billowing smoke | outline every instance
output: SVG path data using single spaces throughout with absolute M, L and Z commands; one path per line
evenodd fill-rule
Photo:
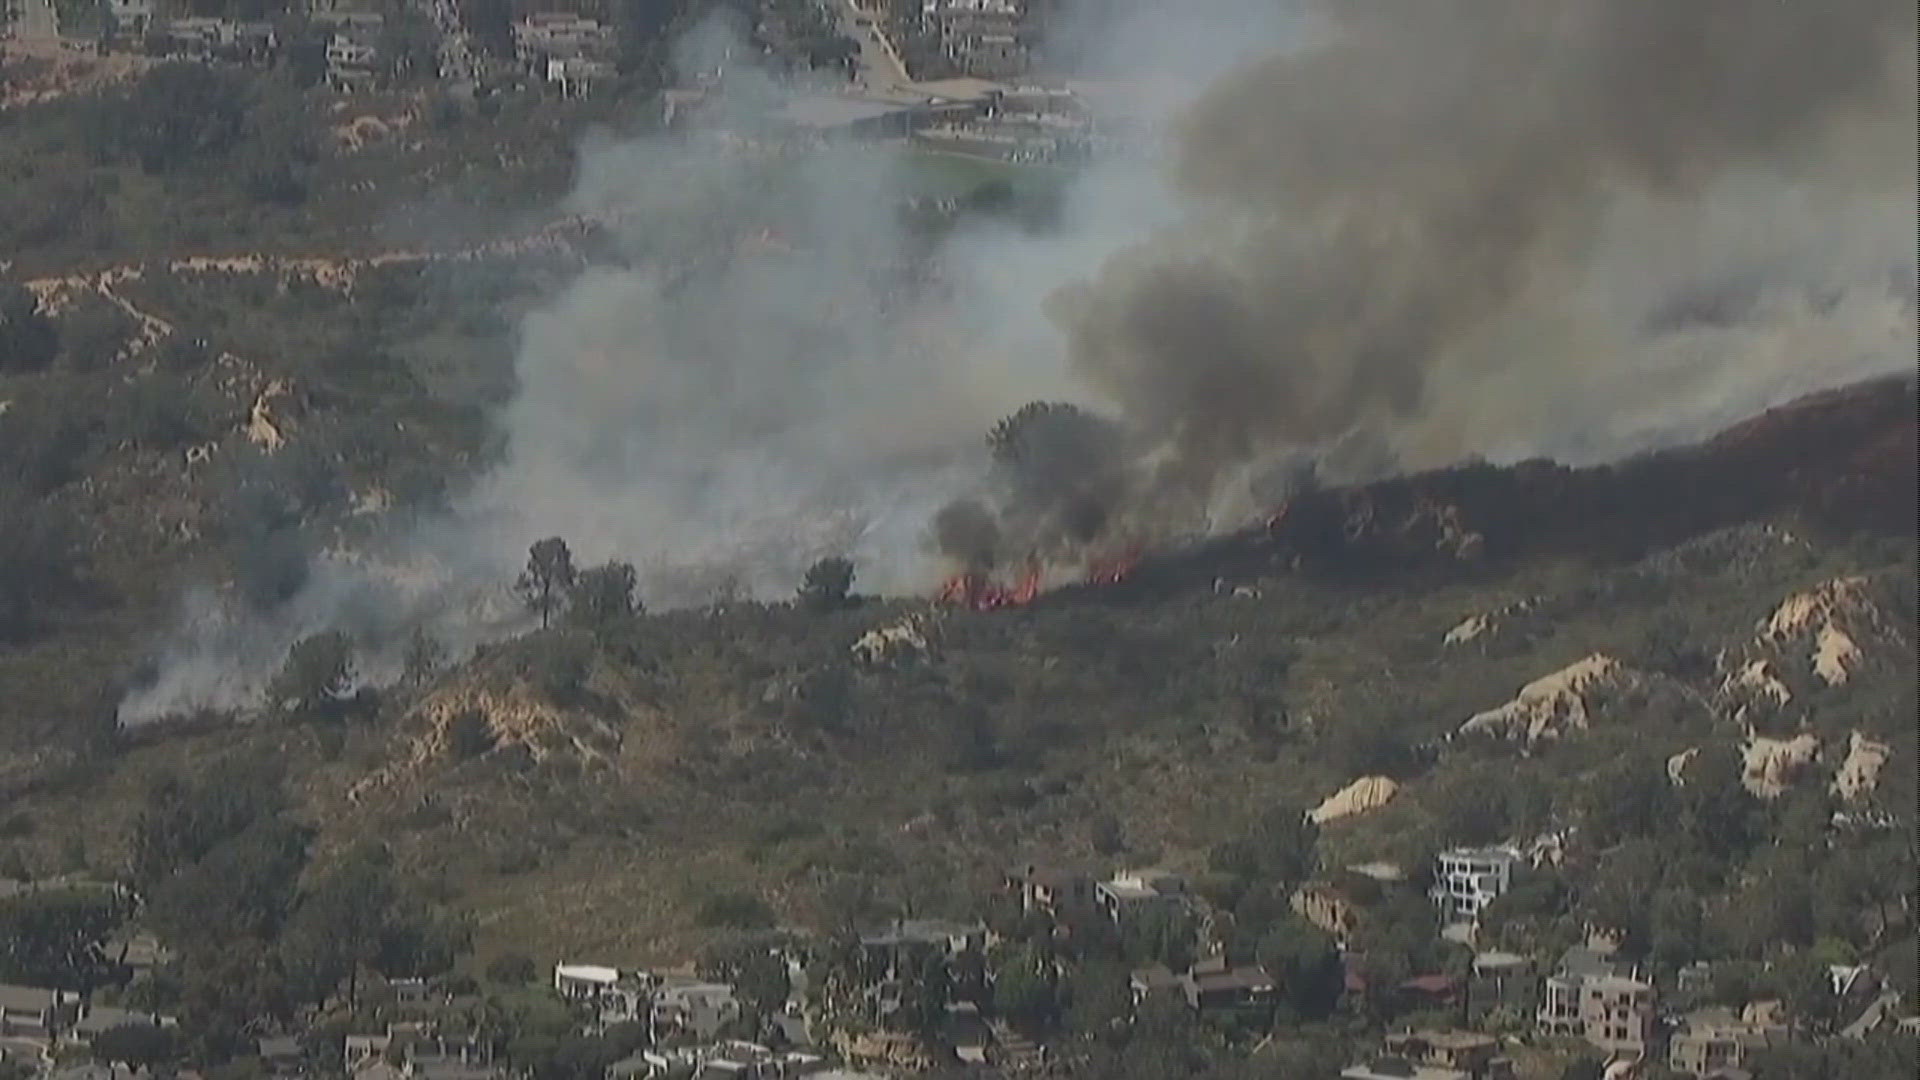
M 785 92 L 745 69 L 723 28 L 706 27 L 682 49 L 687 71 L 726 71 L 718 119 L 681 138 L 600 139 L 583 148 L 572 209 L 610 221 L 615 257 L 591 268 L 518 327 L 518 394 L 501 415 L 506 456 L 444 519 L 405 529 L 373 557 L 324 556 L 298 595 L 259 618 L 210 617 L 174 636 L 156 684 L 122 710 L 129 720 L 251 700 L 291 639 L 324 627 L 348 628 L 376 647 L 422 621 L 458 645 L 524 626 L 501 593 L 535 538 L 564 536 L 582 562 L 632 560 L 649 604 L 697 603 L 721 594 L 786 595 L 814 557 L 850 554 L 864 590 L 921 593 L 949 570 L 993 571 L 1242 524 L 1305 483 L 1359 479 L 1478 456 L 1589 461 L 1692 437 L 1798 394 L 1910 363 L 1913 336 L 1914 14 L 1891 0 L 1825 5 L 1714 0 L 1436 0 L 1432 2 L 1197 0 L 1058 24 L 1110 77 L 1092 90 L 1168 143 L 1137 145 L 1076 174 L 1054 235 L 975 227 L 929 246 L 893 213 L 906 186 L 899 157 L 883 150 L 782 148 L 770 120 Z
M 1899 363 L 1913 340 L 1912 306 L 1887 289 L 1886 267 L 1911 265 L 1915 22 L 1911 5 L 1882 0 L 1832 7 L 1715 0 L 1469 0 L 1411 5 L 1362 1 L 1318 4 L 1319 44 L 1245 64 L 1222 79 L 1175 125 L 1174 175 L 1189 213 L 1052 298 L 1075 376 L 1119 415 L 1146 454 L 1131 492 L 1157 492 L 1149 521 L 1173 527 L 1169 496 L 1232 517 L 1236 485 L 1272 474 L 1262 463 L 1307 448 L 1348 448 L 1330 460 L 1351 477 L 1447 462 L 1469 454 L 1602 456 L 1689 434 L 1837 378 Z M 1717 326 L 1662 325 L 1648 314 L 1689 291 L 1728 290 L 1743 309 Z

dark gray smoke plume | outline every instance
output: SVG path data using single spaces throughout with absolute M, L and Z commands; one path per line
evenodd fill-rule
M 1153 481 L 1213 502 L 1269 454 L 1357 439 L 1395 443 L 1367 471 L 1440 463 L 1470 452 L 1567 450 L 1530 411 L 1575 408 L 1551 421 L 1614 450 L 1595 426 L 1634 424 L 1628 441 L 1720 417 L 1710 397 L 1736 374 L 1745 388 L 1718 401 L 1719 409 L 1750 410 L 1794 380 L 1768 378 L 1780 339 L 1862 353 L 1801 357 L 1806 369 L 1887 363 L 1882 330 L 1903 328 L 1880 285 L 1857 278 L 1863 239 L 1883 257 L 1912 260 L 1914 10 L 1899 0 L 1858 0 L 1837 5 L 1710 0 L 1449 0 L 1412 4 L 1348 0 L 1320 4 L 1321 44 L 1247 64 L 1218 82 L 1176 126 L 1175 182 L 1192 209 L 1177 225 L 1109 260 L 1092 281 L 1058 291 L 1050 309 L 1067 337 L 1072 368 L 1157 453 Z M 1700 291 L 1764 270 L 1775 286 L 1751 296 L 1739 332 L 1638 334 L 1622 303 L 1670 303 L 1669 297 L 1623 295 L 1655 282 Z M 1812 213 L 1828 234 L 1783 236 L 1773 249 L 1732 229 L 1768 230 L 1770 213 Z M 1595 423 L 1643 361 L 1658 365 L 1627 396 L 1650 395 Z M 1585 379 L 1614 383 L 1599 400 L 1577 401 Z M 1890 230 L 1877 240 L 1845 216 L 1874 218 Z M 1596 279 L 1636 273 L 1643 283 Z

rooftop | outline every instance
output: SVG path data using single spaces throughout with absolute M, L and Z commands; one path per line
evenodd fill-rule
M 612 985 L 619 980 L 620 972 L 615 968 L 597 965 L 575 964 L 563 964 L 556 965 L 555 972 L 556 978 L 561 978 Z

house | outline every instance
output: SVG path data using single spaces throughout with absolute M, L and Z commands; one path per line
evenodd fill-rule
M 133 1024 L 144 1024 L 167 1028 L 177 1027 L 177 1019 L 170 1016 L 106 1006 L 93 1006 L 82 1000 L 78 1009 L 77 1018 L 62 1034 L 71 1042 L 89 1042 L 98 1035 L 112 1028 Z
M 1651 985 L 1628 974 L 1606 954 L 1590 948 L 1573 947 L 1564 954 L 1559 969 L 1545 981 L 1542 1002 L 1536 1017 L 1542 1034 L 1581 1037 L 1603 1052 L 1631 1057 L 1644 1057 L 1655 1036 L 1655 996 Z
M 1258 965 L 1231 966 L 1221 956 L 1196 962 L 1181 981 L 1181 987 L 1190 1008 L 1200 1012 L 1206 1012 L 1261 1008 L 1270 1005 L 1274 999 L 1275 985 L 1268 973 Z
M 942 1033 L 945 1044 L 953 1048 L 955 1055 L 964 1063 L 972 1065 L 986 1064 L 988 1049 L 992 1042 L 991 1030 L 980 1014 L 978 1006 L 971 1002 L 950 1003 L 947 1007 L 947 1020 Z
M 1184 880 L 1174 874 L 1157 870 L 1142 870 L 1119 874 L 1110 880 L 1097 883 L 1094 887 L 1095 902 L 1118 925 L 1146 910 L 1161 909 L 1171 906 L 1184 908 L 1186 904 L 1186 886 Z
M 1145 1002 L 1149 996 L 1183 990 L 1183 980 L 1164 965 L 1156 963 L 1133 970 L 1130 974 L 1129 983 L 1132 1002 L 1136 1008 Z
M 614 77 L 616 70 L 612 62 L 583 56 L 549 58 L 545 65 L 545 79 L 562 98 L 582 98 L 588 96 L 595 86 L 603 84 Z
M 1369 1062 L 1348 1067 L 1339 1074 L 1342 1080 L 1471 1080 L 1467 1073 L 1458 1070 L 1435 1066 L 1419 1065 L 1402 1058 L 1390 1057 L 1380 1057 Z
M 139 38 L 145 35 L 153 24 L 155 13 L 155 0 L 108 0 L 107 11 L 114 33 L 129 38 Z
M 1473 1006 L 1479 1009 L 1506 1008 L 1524 1014 L 1531 1009 L 1535 982 L 1534 964 L 1529 958 L 1513 953 L 1498 951 L 1484 951 L 1475 956 L 1471 967 L 1470 999 Z
M 326 65 L 326 80 L 330 88 L 340 92 L 362 91 L 371 88 L 375 80 L 378 58 L 377 31 L 370 31 L 354 27 L 345 27 L 333 33 L 328 42 L 325 53 Z
M 1492 1036 L 1476 1032 L 1423 1030 L 1389 1034 L 1384 1041 L 1384 1049 L 1389 1056 L 1417 1064 L 1455 1070 L 1475 1080 L 1509 1080 L 1513 1075 L 1512 1059 L 1500 1055 L 1500 1042 Z
M 613 28 L 594 19 L 564 12 L 535 12 L 512 27 L 516 58 L 530 68 L 539 67 L 545 60 L 590 57 L 604 59 L 611 56 L 614 43 Z
M 1669 1040 L 1667 1062 L 1669 1069 L 1691 1076 L 1705 1077 L 1718 1070 L 1743 1068 L 1753 1052 L 1785 1042 L 1789 1033 L 1786 1025 L 1750 1022 L 1740 1019 L 1727 1009 L 1703 1009 L 1687 1015 Z
M 1068 869 L 1040 866 L 1029 863 L 1016 868 L 1007 874 L 1005 884 L 1007 891 L 1020 899 L 1023 912 L 1040 911 L 1056 915 L 1062 907 L 1071 907 L 1090 903 L 1092 899 L 1092 881 L 1087 875 Z
M 862 934 L 858 942 L 869 970 L 882 971 L 886 980 L 898 979 L 902 972 L 917 970 L 926 956 L 936 952 L 950 958 L 969 952 L 983 952 L 989 944 L 989 933 L 984 923 L 926 919 L 916 920 L 896 920 L 886 928 Z
M 0 1037 L 50 1040 L 78 1018 L 79 996 L 71 992 L 14 985 L 0 985 Z
M 383 1061 L 391 1044 L 391 1034 L 348 1034 L 344 1036 L 343 1053 L 343 1063 L 345 1071 L 350 1074 L 356 1074 L 362 1069 Z
M 1476 925 L 1486 906 L 1510 887 L 1514 867 L 1521 859 L 1520 853 L 1509 847 L 1455 848 L 1437 855 L 1434 879 L 1429 895 L 1439 909 L 1442 923 Z
M 615 968 L 597 965 L 563 963 L 555 966 L 553 985 L 556 992 L 561 998 L 588 1013 L 594 1026 L 603 1027 L 640 1019 L 653 978 L 642 972 L 624 973 Z
M 295 1036 L 283 1035 L 258 1038 L 256 1043 L 258 1055 L 263 1066 L 270 1076 L 285 1077 L 298 1075 L 302 1070 L 304 1055 L 300 1041 Z
M 683 976 L 668 976 L 654 993 L 649 1015 L 654 1042 L 658 1043 L 673 1035 L 688 1036 L 697 1041 L 710 1041 L 724 1028 L 738 1019 L 741 1011 L 732 986 Z

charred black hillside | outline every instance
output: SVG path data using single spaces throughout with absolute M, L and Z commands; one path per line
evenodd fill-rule
M 1896 535 L 1910 532 L 1916 519 L 1916 384 L 1911 377 L 1888 377 L 1810 396 L 1750 419 L 1705 442 L 1596 467 L 1574 468 L 1539 460 L 1510 466 L 1466 465 L 1357 486 L 1305 492 L 1280 509 L 1264 526 L 1145 561 L 1128 584 L 1143 592 L 1194 586 L 1281 568 L 1339 575 L 1505 564 L 1523 558 L 1559 556 L 1610 562 L 1633 559 L 1716 529 L 1759 520 L 1789 520 L 1799 528 L 1840 535 L 1862 532 Z

